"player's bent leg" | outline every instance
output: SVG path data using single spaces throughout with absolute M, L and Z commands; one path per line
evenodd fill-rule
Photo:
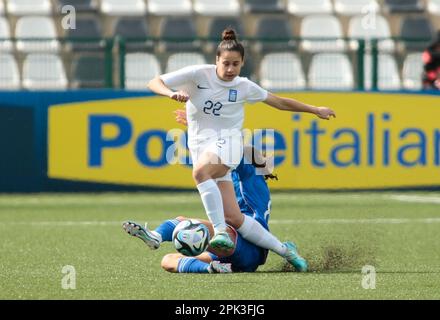
M 222 163 L 220 158 L 215 154 L 211 152 L 204 152 L 197 161 L 197 162 L 194 166 L 193 173 L 193 177 L 194 181 L 198 184 L 210 179 L 214 179 L 222 177 L 226 175 L 230 169 L 230 168 Z
M 177 273 L 179 260 L 180 258 L 184 257 L 183 255 L 176 253 L 172 254 L 168 254 L 163 257 L 161 262 L 161 266 L 165 271 L 173 273 Z
M 229 169 L 228 167 L 220 163 L 220 159 L 214 154 L 208 152 L 203 154 L 194 168 L 193 175 L 194 179 L 196 182 L 206 213 L 214 228 L 214 235 L 210 242 L 210 245 L 215 248 L 230 250 L 234 248 L 234 243 L 230 238 L 226 231 L 226 225 L 221 191 L 214 179 L 226 175 Z
M 224 208 L 225 215 L 225 219 L 228 224 L 232 226 L 236 225 L 240 225 L 243 218 L 239 208 L 237 202 L 233 186 L 231 181 L 222 181 L 218 182 L 219 191 L 221 189 L 222 200 Z M 235 245 L 231 238 L 227 232 L 216 232 L 214 236 L 209 243 L 212 248 L 227 251 L 234 250 Z
M 146 226 L 144 227 L 137 223 L 132 221 L 128 221 L 124 222 L 122 226 L 124 230 L 130 235 L 135 236 L 142 239 L 146 243 L 151 245 L 154 249 L 163 242 L 171 242 L 173 233 L 175 228 L 181 221 L 193 219 L 188 217 L 183 216 L 179 216 L 175 218 L 163 221 L 155 230 L 149 230 Z M 208 227 L 210 236 L 214 234 L 214 230 L 210 221 L 197 218 L 197 220 L 204 224 Z
M 288 242 L 284 242 L 285 247 L 286 245 L 287 251 L 285 255 L 285 259 L 294 267 L 297 272 L 307 272 L 308 270 L 308 265 L 306 260 L 298 254 L 297 248 L 295 244 L 293 242 L 287 241 Z
M 221 263 L 218 261 L 212 261 L 211 257 L 208 253 L 204 253 L 196 257 L 187 257 L 181 254 L 168 254 L 164 256 L 161 262 L 161 266 L 165 271 L 173 273 L 228 273 L 232 272 L 231 264 L 225 263 Z
M 221 192 L 225 215 L 226 223 L 233 227 L 237 230 L 243 223 L 244 217 L 238 205 L 236 196 L 233 184 L 231 181 L 219 181 L 218 186 Z
M 230 225 L 234 226 L 241 223 L 240 219 L 243 219 L 242 215 L 238 206 L 237 201 L 235 195 L 234 188 L 231 181 L 218 181 L 218 187 L 221 193 L 226 222 Z M 209 243 L 212 248 L 227 251 L 234 249 L 235 245 L 228 233 L 223 231 L 221 232 L 216 232 L 214 236 Z
M 258 246 L 262 248 L 270 250 L 274 252 L 283 257 L 285 257 L 287 250 L 286 246 L 274 235 L 262 226 L 258 221 L 247 215 L 243 215 L 243 222 L 241 226 L 237 230 L 245 239 Z

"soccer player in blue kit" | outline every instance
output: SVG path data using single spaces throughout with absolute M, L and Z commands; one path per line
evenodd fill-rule
M 162 260 L 161 265 L 166 271 L 181 273 L 218 273 L 241 272 L 253 272 L 266 261 L 268 250 L 246 240 L 229 225 L 227 231 L 235 243 L 234 251 L 227 253 L 209 247 L 207 251 L 196 257 L 188 257 L 178 253 L 166 254 Z M 248 164 L 242 161 L 238 167 L 231 172 L 235 193 L 241 212 L 255 220 L 268 231 L 268 223 L 271 207 L 271 201 L 269 189 L 266 182 L 266 178 L 275 178 L 270 174 L 266 175 L 258 174 L 257 169 L 253 164 Z M 188 218 L 178 217 L 171 220 L 164 221 L 159 227 L 151 231 L 134 222 L 128 221 L 123 224 L 124 230 L 131 235 L 140 238 L 152 249 L 158 249 L 161 242 L 172 241 L 172 236 L 174 229 L 179 222 Z M 305 272 L 308 268 L 307 261 L 298 254 L 295 244 L 289 241 L 283 244 L 289 248 L 289 255 L 281 255 L 299 272 Z M 197 219 L 207 225 L 212 236 L 213 228 L 211 222 Z

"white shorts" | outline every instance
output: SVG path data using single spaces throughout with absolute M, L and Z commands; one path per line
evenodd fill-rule
M 189 151 L 190 149 L 193 165 L 193 166 L 197 164 L 198 160 L 203 153 L 209 152 L 217 155 L 221 162 L 221 164 L 225 165 L 234 170 L 240 163 L 242 159 L 243 155 L 243 139 L 241 135 L 233 135 L 235 136 L 230 136 L 218 138 L 217 137 L 205 140 L 203 142 L 193 146 L 190 146 Z

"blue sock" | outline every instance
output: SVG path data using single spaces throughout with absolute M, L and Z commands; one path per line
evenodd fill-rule
M 162 236 L 162 241 L 172 241 L 172 234 L 175 228 L 180 221 L 176 219 L 172 219 L 164 221 L 159 227 L 158 227 L 154 230 Z
M 177 269 L 178 273 L 206 273 L 210 272 L 208 270 L 209 264 L 192 257 L 185 257 L 179 259 L 178 265 Z

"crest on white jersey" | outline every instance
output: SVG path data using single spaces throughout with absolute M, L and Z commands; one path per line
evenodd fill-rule
M 229 91 L 229 97 L 228 101 L 231 102 L 236 102 L 237 100 L 237 90 L 231 89 Z

